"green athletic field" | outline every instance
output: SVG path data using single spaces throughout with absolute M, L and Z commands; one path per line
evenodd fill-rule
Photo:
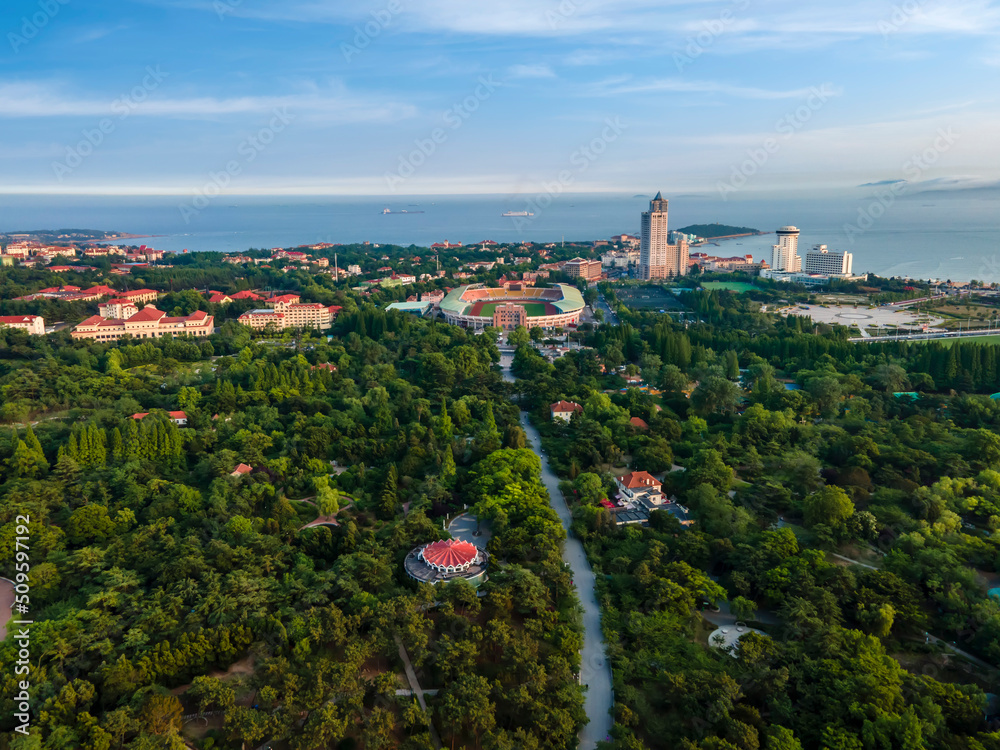
M 733 282 L 709 281 L 701 284 L 705 289 L 712 290 L 724 290 L 738 292 L 747 292 L 752 290 L 756 287 L 753 284 L 745 282 Z
M 528 316 L 531 317 L 544 316 L 546 313 L 546 307 L 544 303 L 526 302 L 515 302 L 519 305 L 524 307 Z M 506 304 L 504 303 L 489 303 L 484 305 L 478 315 L 492 317 L 498 304 Z

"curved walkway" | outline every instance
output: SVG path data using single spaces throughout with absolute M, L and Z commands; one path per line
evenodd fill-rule
M 564 555 L 565 562 L 569 564 L 583 609 L 584 643 L 581 652 L 581 682 L 587 686 L 584 708 L 589 721 L 580 732 L 579 750 L 594 750 L 598 742 L 609 738 L 612 725 L 611 711 L 613 704 L 612 675 L 603 643 L 600 607 L 596 597 L 594 575 L 581 541 L 570 534 L 571 512 L 559 489 L 559 481 L 541 450 L 540 434 L 529 422 L 527 412 L 521 411 L 521 423 L 531 448 L 541 458 L 541 479 L 549 493 L 551 505 L 558 515 L 567 534 Z

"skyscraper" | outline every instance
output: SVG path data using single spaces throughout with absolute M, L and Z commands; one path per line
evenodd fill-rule
M 688 266 L 688 244 L 685 240 L 671 246 L 668 236 L 668 202 L 659 191 L 650 203 L 650 211 L 642 213 L 639 270 L 639 276 L 643 279 L 656 279 L 686 274 Z
M 793 226 L 783 226 L 776 231 L 778 243 L 772 246 L 772 261 L 771 266 L 773 271 L 796 272 L 801 272 L 801 259 L 797 252 L 798 248 L 799 230 Z

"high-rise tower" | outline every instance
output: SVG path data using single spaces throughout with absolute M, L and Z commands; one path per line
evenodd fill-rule
M 676 245 L 669 244 L 668 231 L 668 202 L 659 191 L 650 203 L 649 211 L 642 213 L 639 270 L 639 276 L 643 279 L 656 279 L 685 274 L 688 266 L 688 245 L 684 240 Z
M 793 226 L 783 226 L 776 231 L 778 243 L 772 246 L 772 271 L 801 272 L 801 258 L 798 254 L 798 248 L 799 230 Z

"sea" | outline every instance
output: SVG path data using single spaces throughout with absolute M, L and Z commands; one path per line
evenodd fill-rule
M 128 196 L 12 195 L 0 197 L 0 233 L 64 228 L 109 230 L 144 236 L 129 242 L 175 252 L 234 251 L 295 246 L 327 242 L 428 246 L 445 240 L 470 244 L 484 240 L 552 242 L 591 241 L 621 233 L 638 234 L 641 211 L 648 209 L 649 194 L 544 194 L 536 195 L 380 196 L 336 197 L 219 195 L 193 211 L 191 199 L 177 196 Z M 873 272 L 883 276 L 1000 282 L 1000 191 L 945 191 L 908 194 L 882 185 L 857 190 L 720 196 L 714 193 L 669 195 L 670 228 L 712 223 L 751 227 L 771 234 L 720 241 L 698 249 L 719 256 L 747 255 L 769 261 L 776 228 L 790 224 L 800 228 L 800 255 L 817 243 L 854 254 L 854 273 Z M 503 217 L 507 211 L 529 211 L 529 217 Z

